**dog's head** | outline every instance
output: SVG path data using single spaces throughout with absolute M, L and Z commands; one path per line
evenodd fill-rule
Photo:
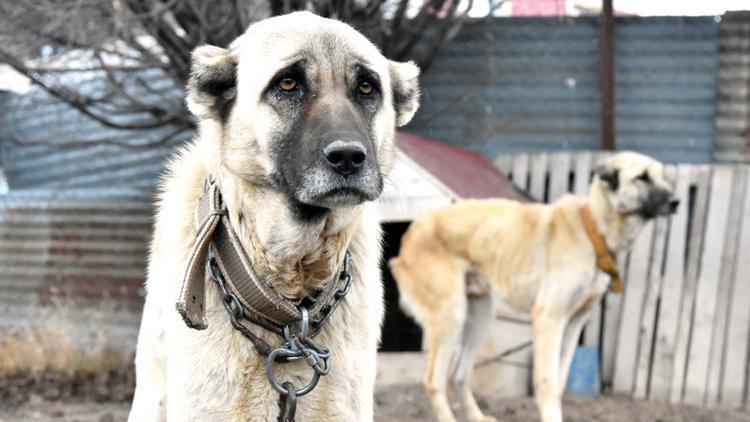
M 419 97 L 418 81 L 419 69 L 412 63 L 400 63 L 386 59 L 372 43 L 348 25 L 305 12 L 301 12 L 268 19 L 254 24 L 227 49 L 210 46 L 199 47 L 194 52 L 187 102 L 190 109 L 200 120 L 202 130 L 218 134 L 221 164 L 234 173 L 256 183 L 267 184 L 285 193 L 289 200 L 303 215 L 340 207 L 349 207 L 378 197 L 383 188 L 383 177 L 392 165 L 395 127 L 407 124 L 417 110 Z
M 645 219 L 649 219 L 674 213 L 679 205 L 679 201 L 675 196 L 672 183 L 665 178 L 665 170 L 663 164 L 647 156 L 632 152 L 620 152 L 609 158 L 604 165 L 595 170 L 595 183 L 600 183 L 604 187 L 608 200 L 619 213 L 625 216 L 637 215 Z

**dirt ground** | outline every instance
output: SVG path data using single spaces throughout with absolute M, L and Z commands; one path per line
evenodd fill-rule
M 750 422 L 750 412 L 718 410 L 707 410 L 689 406 L 668 406 L 642 401 L 636 401 L 621 397 L 602 396 L 595 398 L 565 398 L 564 411 L 566 422 L 743 422 Z M 103 402 L 49 401 L 33 395 L 28 402 L 12 408 L 0 409 L 0 422 L 48 422 L 68 421 L 87 422 L 113 422 L 126 420 L 129 407 L 128 402 Z M 426 397 L 418 385 L 390 387 L 377 393 L 378 409 L 375 420 L 381 422 L 434 421 Z M 490 403 L 480 402 L 481 406 L 486 409 L 500 421 L 507 422 L 528 422 L 539 421 L 532 398 L 506 399 Z
M 750 422 L 750 412 L 738 412 L 718 410 L 705 410 L 690 406 L 669 406 L 643 401 L 635 401 L 625 397 L 600 396 L 592 398 L 565 398 L 563 410 L 566 422 Z M 376 399 L 379 406 L 375 420 L 381 422 L 434 421 L 426 396 L 420 386 L 392 387 L 378 393 Z M 480 406 L 502 422 L 535 422 L 539 420 L 533 399 L 529 398 L 503 399 L 491 402 L 479 401 Z M 462 417 L 462 411 L 457 402 L 453 402 L 454 411 L 458 417 Z M 467 421 L 459 418 L 461 422 Z

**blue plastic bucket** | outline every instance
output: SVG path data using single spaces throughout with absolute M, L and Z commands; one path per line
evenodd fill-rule
M 599 352 L 597 347 L 593 346 L 578 346 L 575 350 L 571 367 L 566 385 L 566 394 L 573 395 L 592 396 L 600 394 Z

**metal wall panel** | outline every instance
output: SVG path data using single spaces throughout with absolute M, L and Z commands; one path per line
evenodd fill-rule
M 437 59 L 424 76 L 422 108 L 407 129 L 457 145 L 464 146 L 484 154 L 492 160 L 497 153 L 560 149 L 591 149 L 598 145 L 599 120 L 598 95 L 598 27 L 595 19 L 545 18 L 499 18 L 468 23 Z
M 179 145 L 192 136 L 190 131 L 175 133 L 176 128 L 172 127 L 144 130 L 120 130 L 107 127 L 86 117 L 73 108 L 36 88 L 25 95 L 6 94 L 0 97 L 0 151 L 1 163 L 10 189 L 46 188 L 55 189 L 99 188 L 116 186 L 127 188 L 152 189 L 163 166 L 164 159 Z M 141 92 L 134 88 L 142 101 L 168 101 L 176 107 L 183 107 L 182 94 L 161 73 L 147 70 L 140 78 L 153 90 Z M 102 79 L 94 78 L 80 82 L 81 91 L 91 93 L 101 88 Z M 139 116 L 129 115 L 111 117 L 121 122 L 131 122 Z
M 22 334 L 44 327 L 55 330 L 66 330 L 78 347 L 107 333 L 107 343 L 122 344 L 132 348 L 140 313 L 142 287 L 145 276 L 147 244 L 150 238 L 152 213 L 149 198 L 140 192 L 124 190 L 110 191 L 88 189 L 75 191 L 23 190 L 0 195 L 0 331 L 3 335 Z
M 468 23 L 423 77 L 423 105 L 408 130 L 478 151 L 493 159 L 497 154 L 532 151 L 596 149 L 600 146 L 599 27 L 597 18 L 499 18 Z M 717 64 L 717 23 L 714 17 L 686 18 L 677 17 L 639 18 L 616 18 L 615 49 L 616 140 L 619 148 L 636 149 L 667 161 L 710 162 L 713 142 L 715 75 Z
M 615 107 L 616 119 L 615 124 L 617 148 L 638 150 L 661 160 L 671 162 L 710 162 L 713 148 L 716 86 L 715 82 L 718 63 L 718 23 L 714 17 L 650 17 L 646 18 L 629 17 L 616 19 L 615 28 Z
M 720 47 L 717 96 L 716 143 L 714 154 L 714 160 L 724 162 L 750 162 L 750 11 L 730 12 L 723 16 L 719 27 Z

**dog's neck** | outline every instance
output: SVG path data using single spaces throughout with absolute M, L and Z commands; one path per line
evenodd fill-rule
M 338 271 L 362 212 L 362 205 L 343 210 L 330 210 L 325 216 L 311 220 L 301 219 L 284 194 L 271 187 L 254 184 L 222 168 L 216 177 L 229 212 L 230 220 L 238 234 L 244 247 L 253 258 L 253 266 L 257 272 L 270 278 L 279 292 L 287 297 L 295 299 L 305 296 L 312 289 L 321 286 L 332 279 Z
M 638 236 L 645 225 L 645 221 L 637 215 L 623 216 L 612 204 L 608 196 L 608 189 L 602 181 L 596 179 L 590 184 L 588 202 L 597 225 L 598 229 L 604 237 L 610 250 L 616 253 L 628 248 Z

